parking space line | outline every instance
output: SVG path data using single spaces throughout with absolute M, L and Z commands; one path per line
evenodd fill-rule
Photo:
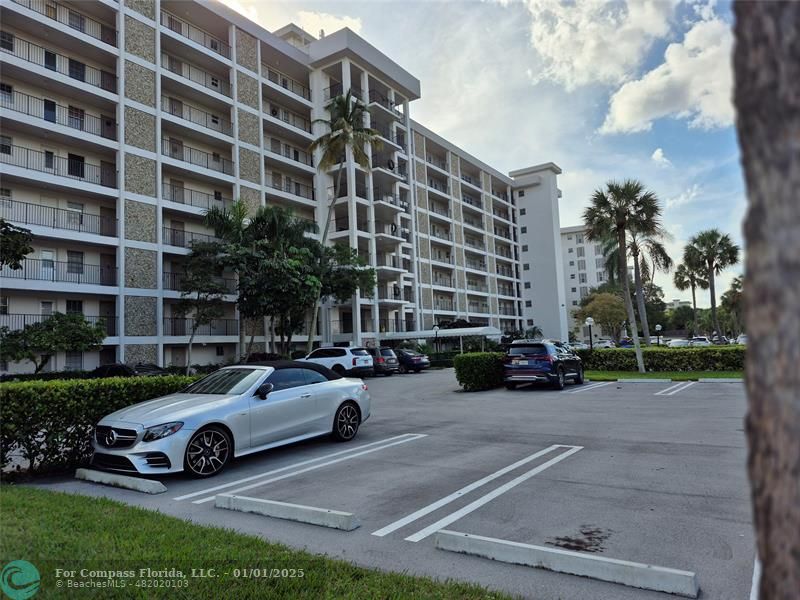
M 383 537 L 417 520 L 430 513 L 435 511 L 468 493 L 542 456 L 549 453 L 558 448 L 571 447 L 560 445 L 551 445 L 551 446 L 522 459 L 472 483 L 408 515 L 372 533 L 372 535 Z
M 391 447 L 426 437 L 428 434 L 411 434 L 412 436 L 379 446 L 358 452 L 345 455 L 345 456 L 317 464 L 298 470 L 264 480 L 259 480 L 246 486 L 240 487 L 229 491 L 228 494 L 235 494 L 295 476 L 354 458 L 382 450 Z M 208 497 L 193 501 L 193 504 L 201 504 L 215 500 L 214 495 Z
M 681 382 L 677 384 L 655 393 L 654 395 L 670 396 L 682 391 L 688 388 L 697 383 L 696 381 L 691 381 L 687 382 Z
M 198 491 L 173 498 L 176 502 L 203 495 L 237 485 L 279 473 L 297 468 L 319 461 L 354 452 L 417 434 L 403 434 L 397 436 L 339 451 L 291 464 L 287 466 L 260 473 L 255 475 L 218 485 Z
M 575 391 L 566 392 L 570 394 L 575 394 L 593 390 L 602 387 L 609 385 L 617 382 L 599 382 L 597 383 L 591 384 L 587 386 L 583 386 Z
M 469 504 L 437 521 L 431 525 L 405 538 L 406 541 L 418 542 L 432 534 L 458 520 L 529 479 L 583 449 L 581 446 L 564 446 L 571 449 L 532 469 L 488 493 Z
M 666 388 L 654 393 L 654 395 L 663 395 L 667 392 L 681 386 L 685 384 L 685 382 L 677 382 L 679 383 L 674 383 Z

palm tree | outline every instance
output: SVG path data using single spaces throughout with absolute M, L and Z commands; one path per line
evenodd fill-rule
M 672 268 L 673 262 L 664 245 L 665 241 L 672 237 L 657 222 L 651 224 L 652 232 L 645 234 L 640 234 L 634 229 L 631 233 L 631 240 L 628 246 L 634 265 L 634 277 L 635 291 L 645 345 L 650 345 L 650 334 L 647 316 L 643 281 L 652 282 L 652 277 L 657 269 L 667 272 Z M 648 256 L 653 266 L 651 270 Z
M 718 229 L 714 228 L 700 232 L 691 238 L 684 251 L 684 262 L 691 262 L 695 264 L 702 264 L 705 268 L 705 274 L 708 281 L 711 305 L 712 323 L 717 335 L 721 335 L 717 313 L 715 289 L 715 275 L 719 275 L 725 268 L 737 264 L 739 259 L 739 247 L 733 243 L 729 235 L 721 233 Z
M 650 235 L 660 227 L 659 219 L 661 211 L 657 197 L 652 191 L 646 190 L 641 182 L 634 180 L 627 180 L 622 183 L 611 181 L 606 184 L 606 190 L 598 189 L 593 193 L 590 206 L 584 210 L 583 217 L 589 241 L 602 241 L 613 235 L 617 238 L 619 272 L 622 280 L 626 310 L 634 345 L 639 372 L 645 372 L 644 364 L 638 335 L 627 270 L 627 231 L 636 231 L 641 235 Z
M 369 113 L 367 108 L 360 100 L 352 97 L 349 89 L 346 94 L 334 97 L 326 107 L 330 119 L 316 119 L 313 123 L 326 125 L 328 131 L 316 139 L 310 146 L 310 152 L 321 150 L 322 154 L 317 166 L 318 170 L 325 174 L 334 166 L 339 165 L 335 179 L 334 192 L 328 206 L 321 241 L 322 246 L 326 244 L 331 220 L 336 202 L 339 196 L 342 178 L 345 168 L 347 149 L 351 150 L 354 160 L 363 168 L 369 168 L 370 158 L 367 152 L 367 145 L 375 149 L 382 147 L 377 131 L 365 126 L 366 117 Z M 319 293 L 314 306 L 309 331 L 307 351 L 311 352 L 316 331 L 317 318 L 319 307 Z M 348 182 L 352 186 L 356 182 Z
M 683 262 L 677 267 L 673 277 L 673 282 L 676 288 L 681 291 L 691 289 L 692 295 L 693 321 L 693 335 L 699 335 L 696 299 L 696 288 L 704 289 L 708 289 L 708 281 L 706 280 L 702 270 L 702 265 L 698 265 L 687 262 Z

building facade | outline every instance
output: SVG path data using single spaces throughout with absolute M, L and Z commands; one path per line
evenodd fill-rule
M 578 339 L 588 338 L 588 330 L 575 318 L 575 313 L 579 308 L 581 300 L 588 295 L 591 290 L 607 282 L 608 276 L 602 244 L 588 240 L 586 236 L 586 229 L 582 225 L 560 228 L 561 255 L 563 264 L 563 271 L 564 293 L 566 301 L 566 317 L 568 321 L 568 331 L 576 335 Z M 599 327 L 593 333 L 600 334 Z
M 548 210 L 540 236 L 554 238 L 559 229 L 555 165 L 534 168 L 536 172 L 503 175 L 410 119 L 410 103 L 421 96 L 419 81 L 348 28 L 317 39 L 292 24 L 271 33 L 220 3 L 170 0 L 102 0 L 69 3 L 47 0 L 1 0 L 1 75 L 0 217 L 34 233 L 33 249 L 20 270 L 2 269 L 0 324 L 17 329 L 55 312 L 79 313 L 106 324 L 108 335 L 100 352 L 53 356 L 49 369 L 87 369 L 113 361 L 184 365 L 191 319 L 177 314 L 183 265 L 194 241 L 215 239 L 202 218 L 209 207 L 226 207 L 239 198 L 253 211 L 263 205 L 281 205 L 323 227 L 329 202 L 335 201 L 329 241 L 348 243 L 376 269 L 378 284 L 372 295 L 358 295 L 349 303 L 324 305 L 319 318 L 319 344 L 377 344 L 383 336 L 429 329 L 437 323 L 461 319 L 509 330 L 553 319 L 546 295 L 523 306 L 522 289 L 553 288 L 552 272 L 534 269 L 536 280 L 526 278 L 520 247 L 518 187 Z M 347 90 L 369 107 L 369 125 L 380 133 L 381 148 L 369 149 L 371 167 L 361 168 L 348 151 L 339 198 L 333 199 L 335 169 L 321 174 L 308 147 L 326 129 L 314 120 L 325 118 L 327 101 Z M 234 361 L 242 339 L 254 333 L 258 348 L 267 342 L 261 324 L 241 332 L 235 304 L 236 283 L 232 274 L 223 278 L 228 289 L 225 316 L 199 329 L 192 358 L 200 364 Z M 560 254 L 555 240 L 548 252 L 557 260 Z M 0 365 L 11 370 L 27 370 L 29 365 Z M 304 331 L 293 338 L 304 344 Z

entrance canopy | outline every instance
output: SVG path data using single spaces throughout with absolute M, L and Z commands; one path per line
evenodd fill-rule
M 467 337 L 480 336 L 485 337 L 498 338 L 502 336 L 502 332 L 497 328 L 489 326 L 483 327 L 476 327 L 449 329 L 440 328 L 438 331 L 428 330 L 380 333 L 380 338 L 386 340 L 437 338 Z

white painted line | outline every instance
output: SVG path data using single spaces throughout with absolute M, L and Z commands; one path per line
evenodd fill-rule
M 692 598 L 698 598 L 699 590 L 696 576 L 693 572 L 592 555 L 585 553 L 533 545 L 450 531 L 438 531 L 435 540 L 436 548 L 463 554 L 483 557 L 498 561 L 546 569 L 551 571 L 582 576 L 637 588 L 665 592 Z
M 673 380 L 666 378 L 661 379 L 657 378 L 650 379 L 646 378 L 625 378 L 616 380 L 619 383 L 671 383 Z
M 704 383 L 735 383 L 744 384 L 744 378 L 699 378 L 697 382 Z
M 696 381 L 691 381 L 687 382 L 682 382 L 677 388 L 671 389 L 668 391 L 664 391 L 660 394 L 656 395 L 670 396 L 683 391 L 697 383 Z
M 427 437 L 427 434 L 413 434 L 413 437 L 407 437 L 403 439 L 358 452 L 345 455 L 345 456 L 310 466 L 305 468 L 267 479 L 263 480 L 259 480 L 246 486 L 240 487 L 230 491 L 229 494 L 235 494 L 272 483 L 281 480 L 296 476 L 311 471 L 354 458 L 375 452 L 394 446 Z M 202 504 L 214 500 L 215 496 L 211 496 L 193 501 L 194 504 Z
M 383 537 L 434 511 L 498 478 L 558 448 L 566 448 L 572 446 L 553 445 L 545 449 L 531 455 L 501 469 L 458 490 L 432 503 L 427 506 L 396 521 L 372 533 L 372 535 Z
M 571 394 L 575 394 L 593 390 L 616 383 L 618 383 L 614 381 L 607 382 L 598 382 L 587 386 L 585 385 L 576 390 L 568 392 L 567 393 Z
M 151 494 L 157 494 L 166 492 L 167 488 L 161 482 L 147 479 L 123 475 L 90 469 L 80 468 L 76 470 L 75 478 L 95 483 L 99 483 L 115 487 Z
M 206 494 L 258 479 L 268 477 L 271 475 L 304 466 L 308 464 L 357 451 L 417 434 L 405 434 L 358 446 L 344 450 L 291 464 L 287 466 L 260 473 L 255 475 L 218 485 L 198 491 L 173 498 L 173 500 L 179 501 Z
M 215 507 L 230 510 L 257 514 L 275 518 L 305 523 L 347 531 L 351 531 L 359 527 L 360 523 L 354 514 L 345 512 L 302 505 L 228 494 L 221 494 L 216 496 Z
M 760 591 L 761 565 L 760 561 L 756 555 L 754 563 L 753 575 L 752 576 L 750 596 L 749 595 L 750 600 L 759 600 Z
M 579 446 L 572 446 L 569 450 L 532 469 L 475 500 L 471 503 L 437 521 L 431 525 L 405 538 L 406 541 L 418 542 L 477 509 L 539 473 L 547 469 L 584 448 Z
M 685 382 L 680 382 L 672 384 L 668 387 L 658 391 L 653 394 L 656 395 L 663 395 L 664 393 L 674 389 L 675 388 L 679 387 L 685 384 Z

